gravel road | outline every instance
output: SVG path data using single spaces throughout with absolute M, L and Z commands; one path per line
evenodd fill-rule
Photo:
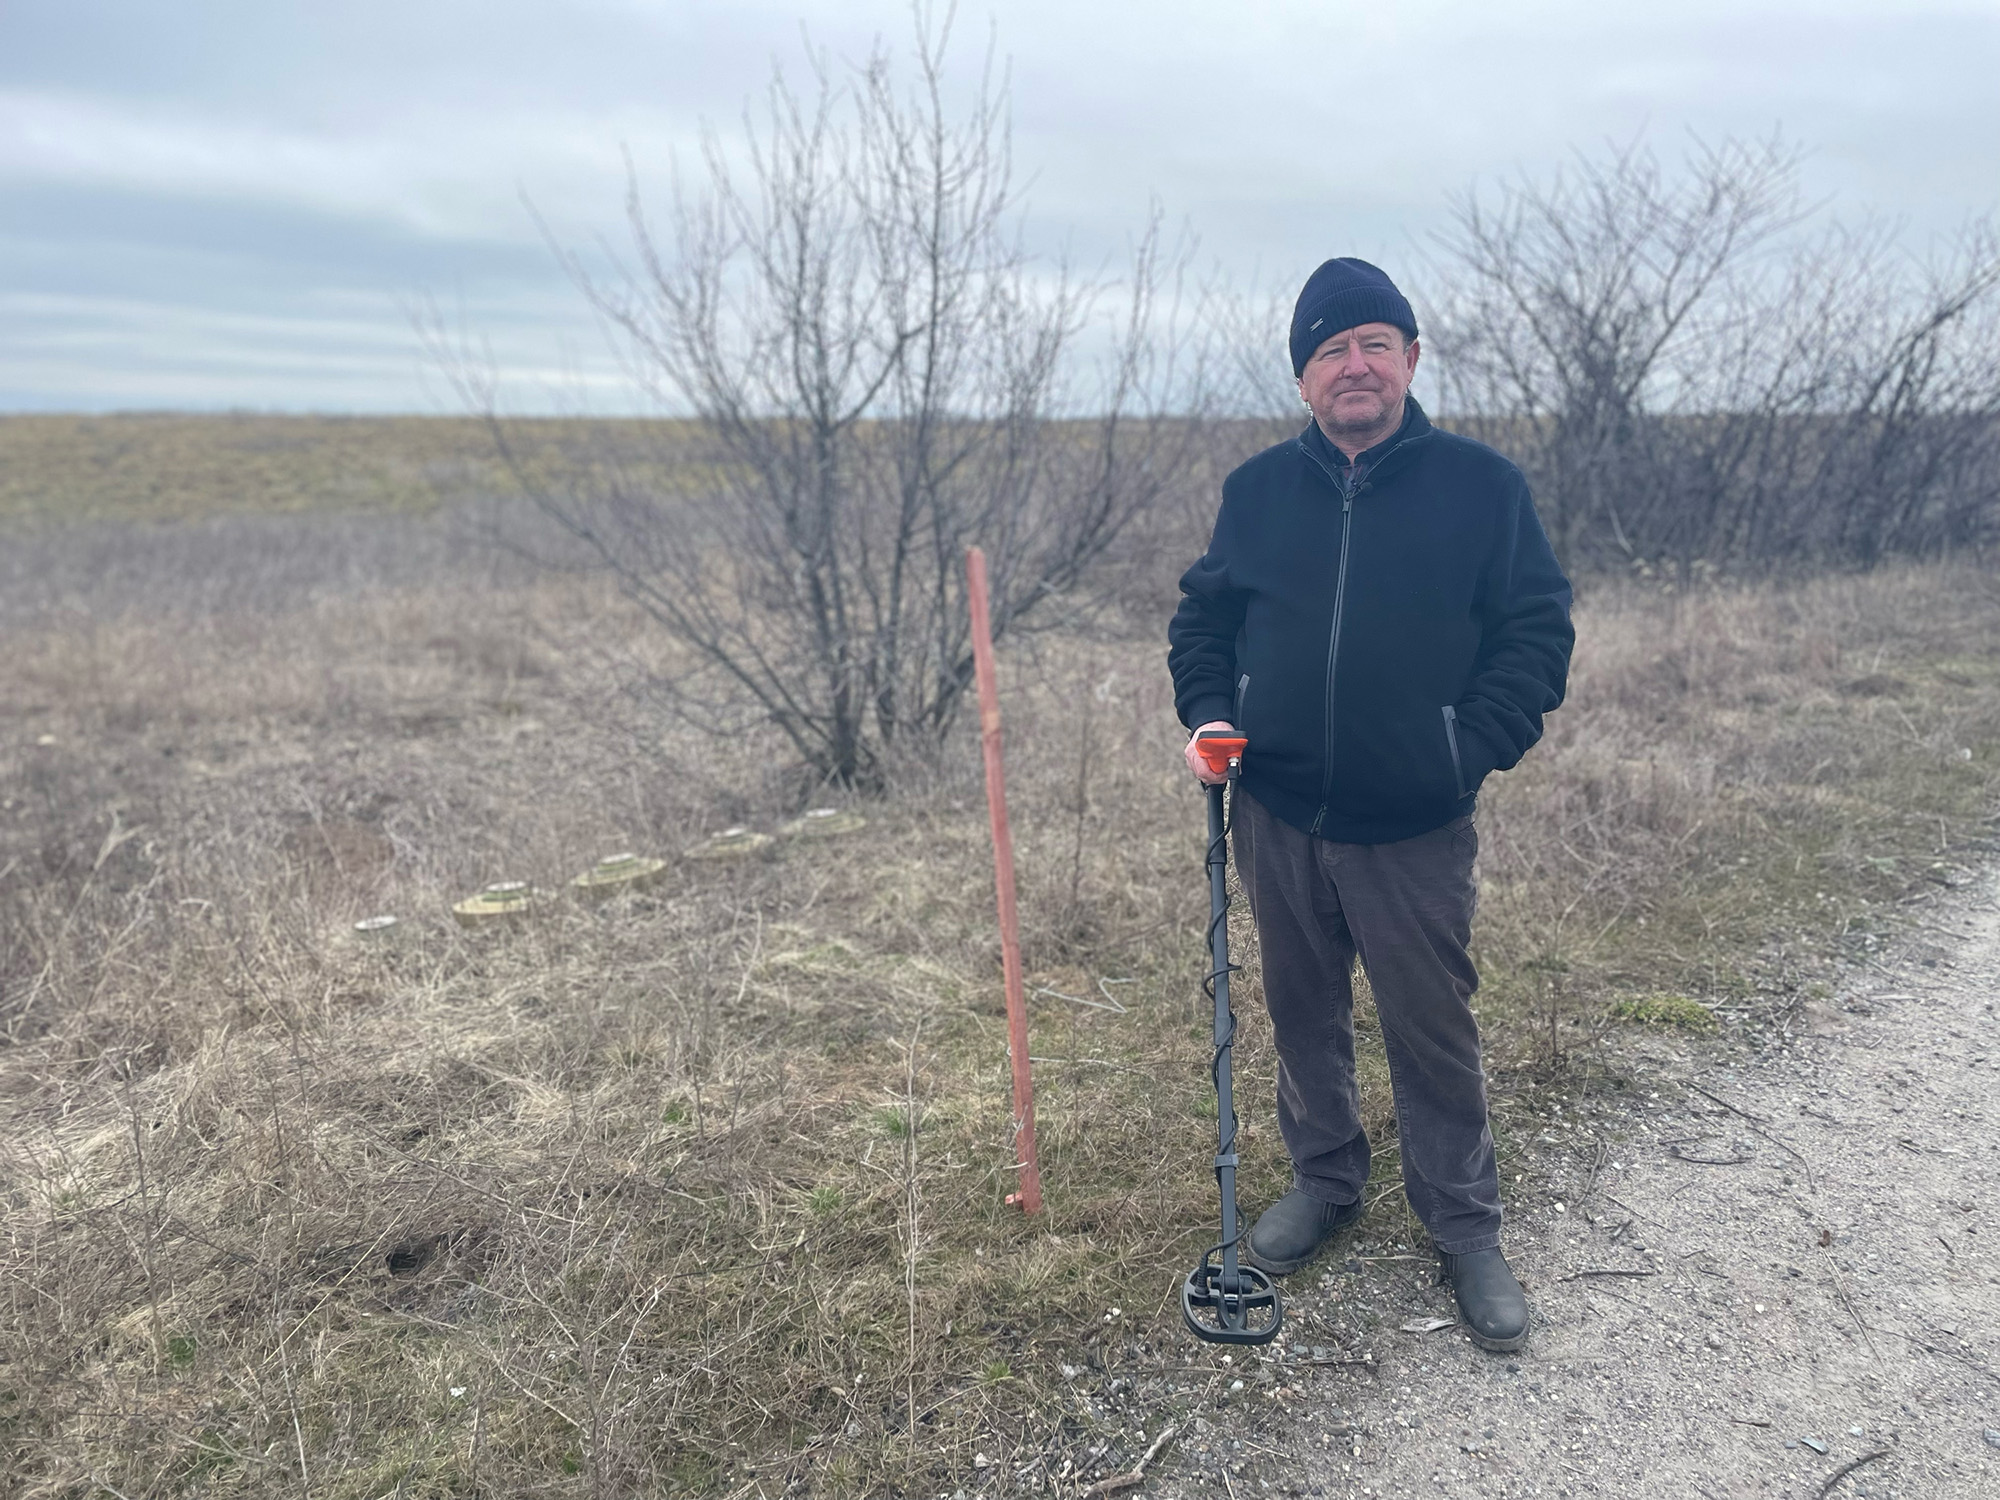
M 1508 1357 L 1477 1351 L 1455 1327 L 1406 1331 L 1454 1312 L 1426 1264 L 1371 1253 L 1366 1233 L 1290 1286 L 1288 1353 L 1242 1366 L 1262 1407 L 1254 1431 L 1217 1411 L 1190 1427 L 1162 1494 L 1306 1494 L 1323 1496 L 1818 1497 L 2000 1500 L 2000 1151 L 2000 879 L 1989 876 L 1922 909 L 1917 940 L 1805 1015 L 1792 1042 L 1735 1060 L 1644 1043 L 1634 1073 L 1640 1098 L 1624 1106 L 1579 1105 L 1540 1144 L 1568 1164 L 1556 1187 L 1510 1215 L 1508 1253 L 1528 1284 L 1537 1320 L 1527 1349 Z M 1373 1363 L 1338 1363 L 1365 1349 Z

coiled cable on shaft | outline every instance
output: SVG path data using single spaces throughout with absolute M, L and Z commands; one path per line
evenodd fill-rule
M 1207 929 L 1208 952 L 1213 966 L 1218 934 L 1226 937 L 1228 915 L 1232 901 L 1227 882 L 1228 839 L 1233 827 L 1236 795 L 1232 786 L 1225 791 L 1225 811 L 1221 831 L 1209 841 L 1204 867 L 1205 874 L 1220 865 L 1224 870 L 1223 897 Z M 1222 1095 L 1222 1073 L 1227 1055 L 1232 1050 L 1238 1022 L 1232 1003 L 1226 1011 L 1226 1025 L 1211 1058 L 1211 1075 L 1219 1106 Z M 1218 1120 L 1222 1128 L 1214 1172 L 1220 1188 L 1224 1159 L 1235 1158 L 1238 1124 L 1233 1095 L 1227 1121 Z M 1226 975 L 1241 972 L 1242 966 L 1231 961 L 1211 968 L 1201 983 L 1212 1016 L 1218 980 Z M 1240 1220 L 1236 1234 L 1211 1246 L 1204 1259 L 1220 1255 L 1241 1241 Z

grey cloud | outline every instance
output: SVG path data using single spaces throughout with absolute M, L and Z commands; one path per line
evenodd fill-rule
M 902 46 L 909 16 L 900 0 L 762 4 L 652 0 L 361 0 L 303 7 L 230 0 L 7 0 L 0 19 L 0 405 L 421 405 L 433 399 L 402 310 L 422 295 L 467 296 L 528 389 L 577 362 L 599 394 L 611 364 L 517 197 L 525 190 L 566 243 L 619 236 L 623 142 L 659 201 L 673 151 L 687 164 L 702 120 L 728 131 L 765 85 L 774 55 L 800 77 L 799 18 L 836 57 L 859 58 L 875 35 Z M 1989 3 L 1894 9 L 1871 3 L 1745 5 L 1697 0 L 1660 13 L 1567 0 L 1499 6 L 1463 0 L 1304 0 L 1221 9 L 1192 0 L 1080 5 L 1071 0 L 1015 0 L 998 14 L 997 46 L 1011 69 L 1017 162 L 1032 182 L 1031 244 L 1093 265 L 1118 255 L 1155 199 L 1197 228 L 1210 257 L 1283 286 L 1326 253 L 1353 252 L 1411 265 L 1453 191 L 1517 171 L 1546 172 L 1574 148 L 1646 133 L 1671 158 L 1687 132 L 1762 134 L 1776 125 L 1811 148 L 1809 183 L 1847 211 L 1884 210 L 1924 234 L 1991 207 L 2000 117 L 1987 66 L 2000 51 L 2000 13 Z M 962 77 L 976 68 L 990 13 L 966 7 L 954 56 Z

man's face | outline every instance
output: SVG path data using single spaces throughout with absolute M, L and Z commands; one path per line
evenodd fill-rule
M 1375 322 L 1340 331 L 1320 344 L 1309 358 L 1299 379 L 1299 390 L 1323 429 L 1330 434 L 1367 434 L 1384 425 L 1395 414 L 1410 385 L 1419 359 L 1419 345 L 1392 324 Z

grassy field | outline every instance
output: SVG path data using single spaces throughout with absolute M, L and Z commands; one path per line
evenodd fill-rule
M 103 415 L 0 415 L 0 526 L 109 520 L 182 521 L 215 515 L 424 511 L 512 491 L 510 476 L 496 456 L 486 423 L 474 417 L 312 417 L 239 414 L 199 418 L 170 412 Z M 670 465 L 683 438 L 681 425 L 663 420 L 508 420 L 508 434 L 530 466 L 573 469 L 580 462 L 612 456 L 629 465 Z
M 1280 1360 L 1232 1395 L 1217 1357 L 1182 1334 L 1170 1294 L 1211 1236 L 1213 1110 L 1201 1003 L 1202 803 L 1180 767 L 1160 633 L 1170 598 L 1101 633 L 1008 652 L 1003 673 L 1048 1211 L 1032 1224 L 1014 1212 L 991 866 L 974 741 L 910 763 L 852 837 L 777 841 L 740 863 L 683 858 L 722 827 L 777 828 L 800 808 L 780 752 L 754 734 L 723 742 L 669 716 L 645 687 L 680 663 L 598 580 L 500 565 L 453 516 L 453 512 L 85 528 L 33 541 L 34 576 L 62 580 L 10 607 L 0 695 L 0 1240 L 8 1329 L 0 1344 L 0 1466 L 22 1496 L 203 1495 L 1067 1494 L 1129 1462 L 1168 1416 L 1221 1399 L 1276 1418 Z M 1985 569 L 1945 566 L 1681 596 L 1628 584 L 1586 590 L 1573 694 L 1536 755 L 1482 799 L 1481 997 L 1505 1175 L 1516 1204 L 1546 1193 L 1533 1143 L 1559 1103 L 1630 1086 L 1621 1036 L 1667 1025 L 1703 1047 L 1774 1042 L 1924 896 L 1990 848 L 2000 771 L 2000 588 Z M 465 931 L 448 904 L 501 878 L 548 889 L 624 847 L 671 859 L 665 884 L 597 907 L 552 894 L 518 925 Z M 1240 1002 L 1246 1201 L 1283 1184 L 1254 954 Z M 1412 1254 L 1422 1238 L 1401 1202 L 1380 1045 L 1363 1006 L 1365 1099 L 1381 1154 L 1361 1245 Z M 1360 1309 L 1309 1338 L 1358 1357 L 1376 1333 Z M 400 917 L 394 939 L 366 943 L 352 923 L 380 911 Z

